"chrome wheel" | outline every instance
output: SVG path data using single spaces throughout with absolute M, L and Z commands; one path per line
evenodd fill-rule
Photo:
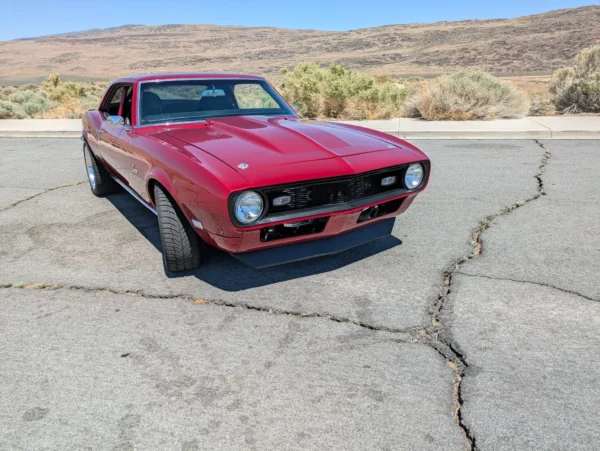
M 96 188 L 96 181 L 94 169 L 93 167 L 88 167 L 87 169 L 89 182 L 91 186 L 92 190 Z
M 118 184 L 114 182 L 108 172 L 98 161 L 86 142 L 83 146 L 84 161 L 89 184 L 93 194 L 98 197 L 102 197 L 108 194 L 119 192 L 120 188 Z
M 86 144 L 84 154 L 85 161 L 88 177 L 89 183 L 93 191 L 96 187 L 96 176 L 94 163 L 89 149 Z

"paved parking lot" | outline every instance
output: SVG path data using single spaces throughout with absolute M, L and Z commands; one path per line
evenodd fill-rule
M 448 449 L 598 449 L 600 430 L 600 145 L 599 141 L 417 141 L 433 162 L 430 186 L 396 222 L 394 236 L 335 256 L 258 271 L 253 270 L 215 250 L 207 264 L 194 273 L 168 279 L 163 269 L 155 217 L 126 194 L 95 199 L 86 183 L 80 141 L 73 139 L 4 139 L 0 139 L 0 436 L 0 450 L 158 449 L 355 450 Z

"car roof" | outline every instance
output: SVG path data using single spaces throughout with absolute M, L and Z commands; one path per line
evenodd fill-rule
M 197 73 L 170 73 L 148 74 L 143 74 L 124 77 L 115 80 L 110 84 L 119 83 L 125 83 L 127 82 L 131 83 L 147 81 L 155 81 L 177 79 L 232 79 L 230 78 L 239 79 L 243 79 L 264 80 L 264 77 L 247 74 L 225 73 L 195 72 Z

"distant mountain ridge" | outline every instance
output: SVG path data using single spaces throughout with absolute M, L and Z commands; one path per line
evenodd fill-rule
M 582 49 L 600 43 L 600 6 L 595 5 L 510 19 L 471 20 L 467 21 L 390 25 L 339 32 L 312 30 L 297 30 L 280 28 L 203 25 L 173 25 L 153 26 L 131 25 L 0 42 L 0 85 L 41 79 L 53 72 L 58 72 L 66 78 L 104 80 L 131 73 L 177 71 L 219 71 L 256 73 L 277 79 L 282 67 L 289 67 L 300 61 L 315 61 L 320 64 L 329 64 L 334 61 L 372 73 L 388 73 L 394 75 L 433 75 L 461 68 L 480 69 L 497 74 L 549 73 L 555 69 L 570 64 L 571 59 Z

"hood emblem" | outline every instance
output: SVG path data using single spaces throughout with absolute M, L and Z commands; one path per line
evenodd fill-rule
M 238 168 L 243 170 L 248 168 L 250 166 L 246 163 L 241 163 L 237 166 Z

